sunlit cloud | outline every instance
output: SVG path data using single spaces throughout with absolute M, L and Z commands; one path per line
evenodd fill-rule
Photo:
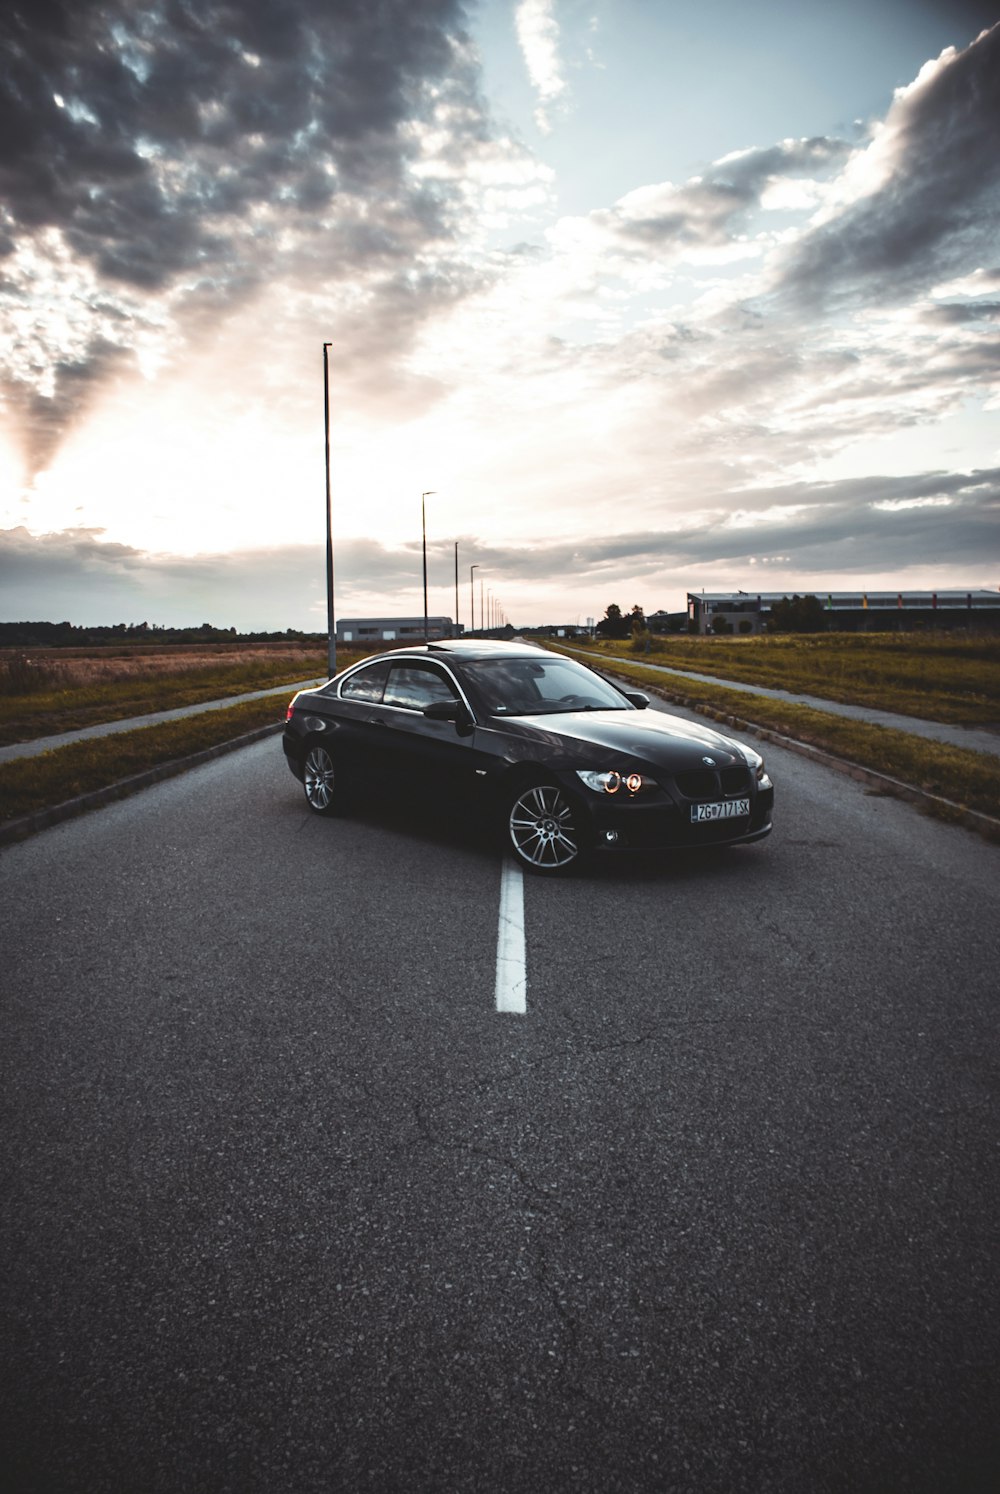
M 521 121 L 492 114 L 468 13 L 458 0 L 403 0 L 350 12 L 318 0 L 236 0 L 225 32 L 198 21 L 201 51 L 178 38 L 166 13 L 115 1 L 70 13 L 61 49 L 36 27 L 0 82 L 12 123 L 3 143 L 5 201 L 0 218 L 0 411 L 4 420 L 0 515 L 25 576 L 80 577 L 75 596 L 115 578 L 113 596 L 217 596 L 241 623 L 250 604 L 323 624 L 321 344 L 331 343 L 332 472 L 344 610 L 408 610 L 422 489 L 432 489 L 430 546 L 445 594 L 456 541 L 537 617 L 577 594 L 612 584 L 658 594 L 766 570 L 772 578 L 966 566 L 977 585 L 996 545 L 996 409 L 1000 404 L 1000 137 L 1000 28 L 940 51 L 862 127 L 768 137 L 734 122 L 733 149 L 635 170 L 609 113 L 583 149 L 616 159 L 615 191 L 586 195 L 584 160 L 566 168 L 580 109 L 567 112 L 569 59 L 585 56 L 581 13 L 532 0 L 516 9 L 509 49 L 532 83 Z M 602 86 L 625 89 L 613 13 L 601 14 Z M 533 106 L 561 128 L 539 138 L 529 118 Z M 577 68 L 573 104 L 598 71 Z
M 515 13 L 515 22 L 518 39 L 530 79 L 539 99 L 534 119 L 541 131 L 546 134 L 551 129 L 553 108 L 565 99 L 567 85 L 562 71 L 559 52 L 560 31 L 555 12 L 555 0 L 520 0 Z

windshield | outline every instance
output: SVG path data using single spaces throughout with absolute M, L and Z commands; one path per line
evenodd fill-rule
M 465 666 L 464 673 L 476 689 L 491 714 L 520 715 L 593 710 L 630 710 L 623 696 L 593 672 L 567 659 L 554 656 L 540 659 L 512 658 L 481 661 Z

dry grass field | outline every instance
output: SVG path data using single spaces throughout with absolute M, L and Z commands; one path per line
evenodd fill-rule
M 326 668 L 326 650 L 288 645 L 244 645 L 140 648 L 98 647 L 87 650 L 7 650 L 0 654 L 0 744 L 19 742 L 99 723 L 229 697 L 324 675 Z
M 999 635 L 957 631 L 932 633 L 843 633 L 738 637 L 643 636 L 636 640 L 596 645 L 602 652 L 618 658 L 648 657 L 649 661 L 746 683 L 843 702 L 877 707 L 926 719 L 970 725 L 1000 724 L 1000 639 Z
M 217 670 L 221 667 L 253 670 L 273 664 L 282 667 L 322 664 L 325 657 L 319 650 L 272 645 L 205 645 L 149 648 L 97 648 L 86 650 L 0 650 L 0 696 L 6 697 L 55 693 L 107 683 L 119 684 L 135 680 L 151 680 L 176 675 Z

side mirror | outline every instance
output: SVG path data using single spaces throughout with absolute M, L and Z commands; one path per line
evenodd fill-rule
M 647 708 L 650 702 L 650 698 L 645 693 L 638 691 L 626 690 L 622 692 L 627 700 L 638 709 L 642 710 Z
M 422 714 L 430 720 L 460 722 L 466 719 L 466 713 L 464 705 L 460 700 L 441 700 L 432 702 L 422 708 Z

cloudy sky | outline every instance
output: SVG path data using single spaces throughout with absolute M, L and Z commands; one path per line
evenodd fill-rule
M 479 0 L 4 0 L 0 35 L 0 618 L 325 628 L 323 342 L 329 342 L 337 615 L 422 613 L 420 494 L 426 490 L 431 613 L 454 613 L 454 543 L 459 546 L 461 620 L 468 625 L 469 571 L 514 623 L 586 620 L 608 606 L 681 609 L 687 590 L 1000 587 L 1000 23 L 1000 0 L 762 0 Z

